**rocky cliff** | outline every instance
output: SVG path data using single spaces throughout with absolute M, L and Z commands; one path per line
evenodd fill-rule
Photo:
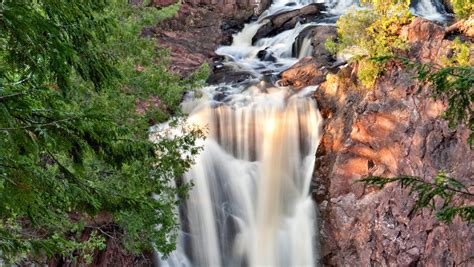
M 430 88 L 413 80 L 413 73 L 394 63 L 388 66 L 384 74 L 378 81 L 374 89 L 369 91 L 359 86 L 354 75 L 357 65 L 347 66 L 334 75 L 330 74 L 315 96 L 325 119 L 322 141 L 318 149 L 314 180 L 314 195 L 320 205 L 321 219 L 322 264 L 328 266 L 372 266 L 469 266 L 474 248 L 474 228 L 457 219 L 450 225 L 438 222 L 431 211 L 425 210 L 417 214 L 409 214 L 414 201 L 407 191 L 394 184 L 382 190 L 366 186 L 355 180 L 371 175 L 390 177 L 404 174 L 422 177 L 429 181 L 442 168 L 465 183 L 471 183 L 474 178 L 474 157 L 466 142 L 470 131 L 460 126 L 452 130 L 440 116 L 447 104 L 440 100 L 436 101 L 430 97 Z M 412 47 L 407 56 L 422 62 L 436 62 L 449 53 L 449 42 L 442 27 L 422 19 L 416 19 L 404 30 Z

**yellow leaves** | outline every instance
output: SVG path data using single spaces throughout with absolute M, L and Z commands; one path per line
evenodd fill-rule
M 367 88 L 373 88 L 374 85 L 378 76 L 381 72 L 382 70 L 380 64 L 380 63 L 372 61 L 368 59 L 363 59 L 359 62 L 357 76 L 361 83 Z
M 443 64 L 447 67 L 455 66 L 468 67 L 474 65 L 474 57 L 471 57 L 471 53 L 474 49 L 474 45 L 470 42 L 463 42 L 458 38 L 456 38 L 449 47 L 452 51 L 452 56 L 443 58 Z
M 409 11 L 409 1 L 405 0 L 362 0 L 362 4 L 373 8 L 364 10 L 352 10 L 340 18 L 337 22 L 339 42 L 327 42 L 327 48 L 331 51 L 336 50 L 337 53 L 346 52 L 350 49 L 359 48 L 360 51 L 366 51 L 366 53 L 360 53 L 355 55 L 359 57 L 359 70 L 358 77 L 362 84 L 367 87 L 373 87 L 377 78 L 382 71 L 383 64 L 371 61 L 370 58 L 389 56 L 393 55 L 398 50 L 404 50 L 409 48 L 405 38 L 401 37 L 400 33 L 403 26 L 411 22 L 412 16 Z
M 460 19 L 468 18 L 470 16 L 474 15 L 474 0 L 450 0 L 454 12 L 457 18 Z

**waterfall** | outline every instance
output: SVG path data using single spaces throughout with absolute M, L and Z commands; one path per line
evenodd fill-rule
M 411 12 L 415 15 L 423 17 L 430 20 L 441 21 L 445 21 L 447 18 L 447 13 L 442 3 L 438 0 L 413 0 L 411 3 L 410 8 Z
M 204 143 L 204 150 L 198 157 L 194 166 L 187 174 L 185 179 L 195 184 L 186 203 L 187 230 L 183 231 L 180 237 L 182 241 L 189 242 L 190 250 L 187 254 L 187 259 L 175 257 L 171 266 L 191 265 L 196 266 L 313 266 L 315 261 L 314 233 L 317 228 L 314 218 L 315 206 L 309 195 L 309 189 L 319 137 L 319 125 L 321 119 L 314 100 L 306 96 L 316 89 L 310 87 L 297 94 L 292 94 L 285 88 L 268 88 L 265 93 L 257 86 L 252 86 L 243 92 L 229 95 L 229 102 L 224 104 L 210 101 L 208 106 L 196 102 L 189 120 L 190 124 L 207 125 L 210 134 Z M 207 87 L 204 92 L 212 97 L 217 87 Z
M 194 165 L 183 178 L 194 185 L 185 203 L 180 209 L 182 227 L 178 237 L 177 248 L 160 266 L 314 266 L 318 258 L 316 236 L 316 207 L 310 196 L 310 184 L 313 171 L 316 151 L 319 142 L 321 117 L 314 100 L 311 96 L 316 88 L 311 86 L 297 93 L 287 88 L 272 87 L 262 82 L 254 81 L 253 83 L 213 86 L 202 88 L 200 98 L 191 97 L 184 101 L 183 108 L 189 114 L 188 123 L 208 128 L 208 137 L 202 142 L 203 151 L 196 159 Z M 229 59 L 224 63 L 236 69 L 252 70 L 259 75 L 266 71 L 278 72 L 291 66 L 297 59 L 291 57 L 293 41 L 307 25 L 297 25 L 294 29 L 283 32 L 273 37 L 260 39 L 252 46 L 252 38 L 265 21 L 261 19 L 247 24 L 242 31 L 234 36 L 232 45 L 219 48 L 216 52 Z M 289 6 L 290 1 L 275 1 L 262 17 L 303 6 L 311 1 L 301 1 Z M 261 62 L 256 53 L 266 49 L 273 54 L 274 62 Z
M 410 5 L 410 9 L 411 13 L 417 16 L 423 17 L 430 20 L 439 21 L 443 22 L 447 20 L 448 15 L 443 4 L 440 0 L 412 0 Z M 343 14 L 352 7 L 357 7 L 360 1 L 356 0 L 324 0 L 331 14 L 339 15 Z
M 298 53 L 298 58 L 300 59 L 307 56 L 311 56 L 313 53 L 313 48 L 311 44 L 311 37 L 307 36 L 303 39 L 301 46 Z
M 323 21 L 298 24 L 292 29 L 284 31 L 272 37 L 260 39 L 252 43 L 253 37 L 268 20 L 268 16 L 298 8 L 316 1 L 302 0 L 298 1 L 276 0 L 257 20 L 246 25 L 241 32 L 234 36 L 232 45 L 221 47 L 215 51 L 227 59 L 222 63 L 234 69 L 252 72 L 258 78 L 235 84 L 224 84 L 202 88 L 197 95 L 186 98 L 182 105 L 184 111 L 189 114 L 188 123 L 208 129 L 207 138 L 200 143 L 204 149 L 183 179 L 194 185 L 187 199 L 180 209 L 181 230 L 178 235 L 177 248 L 170 256 L 160 262 L 160 266 L 184 267 L 193 266 L 203 267 L 234 266 L 317 266 L 319 257 L 316 207 L 310 196 L 310 186 L 313 172 L 316 150 L 319 143 L 321 118 L 315 101 L 311 96 L 317 87 L 308 87 L 296 93 L 288 88 L 270 85 L 261 78 L 271 72 L 275 74 L 289 67 L 299 59 L 292 57 L 293 42 L 305 28 L 320 25 Z M 328 16 L 340 14 L 358 2 L 350 0 L 339 1 L 327 0 Z M 305 37 L 296 55 L 303 57 L 312 53 L 311 39 Z M 271 56 L 271 60 L 262 59 L 257 55 L 263 52 Z

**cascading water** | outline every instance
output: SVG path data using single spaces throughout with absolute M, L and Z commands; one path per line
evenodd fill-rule
M 198 99 L 192 97 L 183 103 L 183 109 L 189 113 L 188 123 L 208 127 L 209 133 L 203 144 L 203 152 L 197 157 L 194 167 L 185 175 L 185 180 L 193 182 L 194 186 L 186 202 L 181 209 L 182 230 L 179 235 L 178 248 L 167 260 L 162 262 L 163 266 L 314 266 L 317 258 L 315 207 L 309 193 L 316 151 L 319 140 L 319 126 L 321 119 L 315 101 L 310 96 L 316 88 L 310 86 L 296 94 L 286 88 L 267 87 L 266 83 L 255 80 L 252 85 L 223 85 L 201 89 L 203 96 Z M 263 21 L 257 21 L 246 26 L 242 32 L 236 35 L 232 46 L 220 48 L 217 52 L 229 58 L 227 64 L 239 69 L 252 70 L 258 74 L 269 70 L 277 72 L 291 66 L 297 59 L 291 58 L 293 41 L 305 25 L 299 25 L 272 38 L 263 38 L 252 45 L 251 40 Z M 263 64 L 256 56 L 259 51 L 266 48 L 272 51 L 276 61 Z M 277 12 L 285 10 L 287 2 L 279 1 L 273 4 L 270 10 Z
M 443 4 L 439 1 L 435 0 L 412 0 L 411 3 L 411 9 L 410 7 L 411 13 L 412 13 L 416 15 L 421 16 L 430 20 L 440 21 L 444 21 L 447 19 L 447 15 L 448 15 Z
M 189 122 L 199 125 L 207 125 L 210 132 L 204 144 L 204 150 L 196 160 L 196 164 L 185 178 L 194 182 L 194 187 L 185 205 L 187 224 L 178 241 L 185 251 L 180 251 L 181 255 L 167 260 L 171 266 L 191 265 L 196 266 L 312 266 L 316 257 L 313 239 L 316 227 L 314 217 L 315 206 L 309 196 L 309 187 L 313 169 L 314 157 L 319 138 L 319 123 L 321 119 L 314 101 L 306 96 L 315 89 L 309 88 L 297 94 L 291 94 L 284 88 L 267 88 L 266 93 L 256 85 L 241 91 L 229 92 L 228 103 L 216 103 L 212 101 L 196 102 L 187 108 L 194 106 Z M 215 96 L 216 87 L 208 87 L 204 92 L 210 97 Z M 187 252 L 184 243 L 189 246 Z
M 258 78 L 237 84 L 206 87 L 201 90 L 201 97 L 188 97 L 183 104 L 183 109 L 190 114 L 187 122 L 208 128 L 209 133 L 202 145 L 204 150 L 197 158 L 195 164 L 183 179 L 194 184 L 188 199 L 180 209 L 181 231 L 178 236 L 177 249 L 167 259 L 160 262 L 160 266 L 316 266 L 318 261 L 318 244 L 316 218 L 316 208 L 309 194 L 316 150 L 319 142 L 321 117 L 314 100 L 310 96 L 316 87 L 308 87 L 296 93 L 287 88 L 270 86 L 259 78 L 266 73 L 276 73 L 287 68 L 298 60 L 292 57 L 293 43 L 298 34 L 307 27 L 319 24 L 314 22 L 301 25 L 270 38 L 262 38 L 252 45 L 252 38 L 270 15 L 301 7 L 313 1 L 302 0 L 290 5 L 286 5 L 294 1 L 277 0 L 257 21 L 247 24 L 241 32 L 235 35 L 233 45 L 220 48 L 215 52 L 228 58 L 224 64 L 234 69 L 252 72 Z M 327 7 L 335 7 L 329 14 L 338 14 L 356 1 L 336 1 L 330 0 Z M 305 39 L 296 55 L 303 56 L 311 54 L 310 42 Z M 256 55 L 263 50 L 268 50 L 274 60 L 263 61 Z

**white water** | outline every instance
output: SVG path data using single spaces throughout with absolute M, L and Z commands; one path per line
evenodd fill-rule
M 183 103 L 183 109 L 189 113 L 188 123 L 208 127 L 209 133 L 203 144 L 204 150 L 196 159 L 195 164 L 183 179 L 193 182 L 194 186 L 182 210 L 182 230 L 179 234 L 178 249 L 159 265 L 164 266 L 314 266 L 318 258 L 315 228 L 318 229 L 315 218 L 316 207 L 310 196 L 310 183 L 313 171 L 316 149 L 319 142 L 319 131 L 321 119 L 314 100 L 311 96 L 316 87 L 309 87 L 296 94 L 287 88 L 267 87 L 262 81 L 249 85 L 225 85 L 203 88 L 199 99 L 191 98 Z M 229 58 L 227 63 L 235 68 L 251 70 L 258 74 L 266 70 L 277 71 L 287 68 L 297 60 L 291 57 L 293 43 L 299 32 L 309 25 L 299 25 L 272 38 L 265 38 L 252 45 L 252 39 L 264 20 L 245 25 L 242 32 L 234 36 L 233 46 L 221 47 L 217 52 Z M 255 55 L 266 47 L 272 52 L 277 62 L 262 62 Z M 273 4 L 267 15 L 294 7 L 285 7 L 289 1 L 278 1 Z
M 253 72 L 259 78 L 242 84 L 213 86 L 201 89 L 201 98 L 189 97 L 183 104 L 183 110 L 189 113 L 188 123 L 207 128 L 210 132 L 202 145 L 204 149 L 184 179 L 194 184 L 189 197 L 181 208 L 181 231 L 178 236 L 177 249 L 168 259 L 160 261 L 160 266 L 186 267 L 253 266 L 318 266 L 319 241 L 317 235 L 316 207 L 310 196 L 310 186 L 314 165 L 316 149 L 319 143 L 321 117 L 311 93 L 318 88 L 308 87 L 297 93 L 287 88 L 273 87 L 258 79 L 268 72 L 274 73 L 286 69 L 298 60 L 291 57 L 293 44 L 302 29 L 319 23 L 298 24 L 294 29 L 283 32 L 271 38 L 262 38 L 252 45 L 252 37 L 266 21 L 266 16 L 300 7 L 312 2 L 307 0 L 297 1 L 296 5 L 285 6 L 292 1 L 278 0 L 256 21 L 247 25 L 236 35 L 231 46 L 221 47 L 215 52 L 228 58 L 225 63 L 233 68 Z M 341 14 L 356 1 L 331 1 L 329 14 Z M 303 40 L 298 56 L 303 57 L 312 53 L 311 42 L 308 38 Z M 273 54 L 275 61 L 262 61 L 255 55 L 264 48 Z
M 252 70 L 257 72 L 257 74 L 270 70 L 277 72 L 283 71 L 293 65 L 297 60 L 296 58 L 292 58 L 292 47 L 295 40 L 299 33 L 307 27 L 318 24 L 317 23 L 297 24 L 295 28 L 291 30 L 285 31 L 271 38 L 262 38 L 252 45 L 252 38 L 258 30 L 263 24 L 262 22 L 254 22 L 245 26 L 242 32 L 238 34 L 234 37 L 233 45 L 221 47 L 216 50 L 217 54 L 224 56 L 230 60 L 226 64 L 234 66 L 236 68 L 244 70 Z M 256 56 L 258 52 L 266 49 L 272 52 L 273 56 L 277 59 L 276 62 L 263 62 Z
M 423 17 L 430 20 L 439 21 L 444 21 L 447 19 L 447 15 L 445 10 L 442 4 L 437 0 L 415 0 L 417 1 L 412 1 L 412 6 L 410 9 L 411 13 L 415 15 Z
M 196 164 L 184 179 L 194 182 L 194 187 L 186 203 L 188 225 L 184 227 L 180 237 L 180 242 L 188 242 L 191 252 L 178 251 L 167 263 L 172 266 L 313 266 L 317 256 L 314 239 L 316 226 L 314 218 L 315 206 L 309 195 L 309 187 L 314 165 L 314 157 L 319 139 L 319 125 L 321 119 L 314 100 L 307 97 L 315 88 L 308 88 L 298 94 L 292 94 L 285 88 L 269 88 L 266 94 L 257 86 L 253 86 L 242 92 L 231 92 L 230 101 L 224 105 L 214 106 L 212 101 L 194 101 L 186 107 L 191 109 L 190 123 L 209 126 L 210 133 L 204 144 L 204 150 L 196 160 Z M 203 92 L 209 97 L 215 94 L 216 87 L 207 87 Z
M 411 0 L 412 4 L 410 9 L 411 13 L 417 16 L 423 17 L 430 20 L 439 21 L 445 21 L 447 18 L 447 14 L 443 5 L 440 0 Z M 356 0 L 324 0 L 329 9 L 329 13 L 336 15 L 341 15 L 345 13 L 352 8 L 358 8 L 360 1 Z
M 313 53 L 313 48 L 311 44 L 311 37 L 308 36 L 303 39 L 300 50 L 298 54 L 298 59 L 300 59 L 307 56 L 311 56 Z

